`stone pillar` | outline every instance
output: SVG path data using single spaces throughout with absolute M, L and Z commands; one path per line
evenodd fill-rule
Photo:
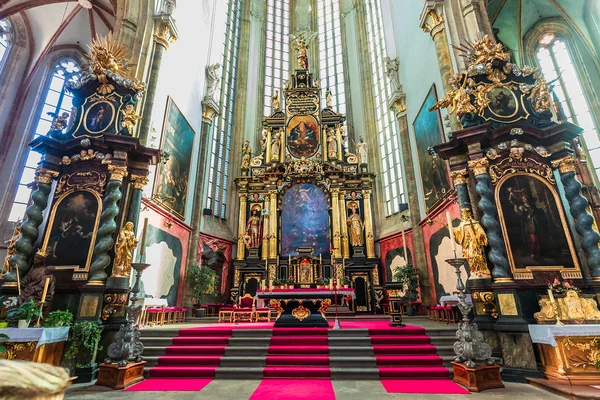
M 144 186 L 148 183 L 148 177 L 141 175 L 131 175 L 130 180 L 133 186 L 132 194 L 129 207 L 127 219 L 128 222 L 132 222 L 134 225 L 134 232 L 137 236 L 138 224 L 140 213 L 141 203 L 143 191 Z
M 277 228 L 277 190 L 273 190 L 269 192 L 270 202 L 269 219 L 270 217 L 270 230 L 269 253 L 269 258 L 273 259 L 277 257 L 277 245 L 278 241 Z
M 341 229 L 341 242 L 342 258 L 350 258 L 350 250 L 348 236 L 347 216 L 347 212 L 345 200 L 346 191 L 339 191 L 339 208 L 341 223 L 340 221 Z
M 490 249 L 488 253 L 488 257 L 493 266 L 491 273 L 495 283 L 512 282 L 508 260 L 506 256 L 506 249 L 502 234 L 501 227 L 498 218 L 497 207 L 495 203 L 494 194 L 491 184 L 491 178 L 488 172 L 489 160 L 484 157 L 478 159 L 469 161 L 468 166 L 474 174 L 477 182 L 475 189 L 480 196 L 478 207 L 482 211 L 481 223 L 487 235 Z
M 442 5 L 436 2 L 431 3 L 427 2 L 421 16 L 421 28 L 426 32 L 430 34 L 434 42 L 438 59 L 444 92 L 448 94 L 452 87 L 449 82 L 450 78 L 454 75 L 453 67 L 453 63 L 451 58 L 449 45 L 445 29 L 445 22 L 442 9 Z M 455 115 L 450 115 L 450 126 L 453 131 L 461 130 L 462 126 Z
M 570 205 L 570 212 L 575 221 L 575 228 L 578 234 L 582 237 L 581 246 L 586 254 L 586 263 L 592 277 L 592 282 L 600 282 L 600 249 L 598 246 L 600 239 L 600 234 L 593 229 L 594 219 L 587 211 L 588 201 L 581 193 L 582 184 L 576 179 L 576 159 L 571 155 L 552 162 L 553 167 L 559 169 L 560 177 L 565 189 L 565 196 Z
M 148 81 L 141 123 L 138 136 L 142 145 L 146 144 L 149 135 L 150 125 L 152 118 L 153 106 L 155 101 L 156 89 L 157 85 L 164 52 L 168 49 L 170 43 L 177 39 L 177 32 L 174 21 L 168 13 L 155 17 L 155 27 L 154 40 L 155 44 Z
M 470 198 L 468 186 L 468 172 L 466 168 L 450 172 L 450 176 L 453 181 L 455 190 L 456 190 L 458 197 L 459 209 L 467 209 L 473 213 L 472 204 Z
M 237 256 L 236 259 L 239 260 L 243 260 L 245 257 L 245 246 L 244 239 L 246 223 L 247 193 L 238 193 L 239 199 L 240 208 L 238 226 Z M 263 247 L 269 244 L 264 242 L 263 242 Z
M 331 188 L 330 192 L 331 194 L 332 226 L 333 242 L 334 252 L 333 257 L 337 258 L 341 257 L 341 239 L 340 228 L 339 195 L 339 188 Z
M 89 271 L 88 285 L 103 285 L 107 278 L 105 268 L 111 264 L 111 258 L 108 254 L 115 244 L 112 235 L 116 231 L 117 225 L 115 219 L 119 212 L 119 206 L 118 204 L 122 197 L 121 188 L 123 179 L 127 174 L 127 166 L 109 165 L 110 178 L 106 188 L 102 206 L 102 212 L 100 218 L 100 225 L 97 233 L 95 246 L 93 252 L 93 256 Z
M 58 172 L 41 167 L 36 169 L 34 181 L 36 189 L 32 192 L 32 199 L 33 203 L 26 209 L 27 218 L 21 226 L 22 235 L 16 242 L 15 246 L 16 250 L 16 254 L 11 257 L 10 264 L 14 268 L 4 276 L 4 287 L 16 286 L 17 279 L 16 270 L 18 268 L 21 280 L 26 275 L 30 268 L 30 259 L 36 251 L 33 246 L 39 235 L 39 228 L 44 218 L 43 213 L 47 206 L 53 180 L 58 176 Z
M 371 204 L 371 190 L 363 190 L 364 202 L 364 212 L 365 234 L 367 257 L 370 258 L 375 258 L 375 250 L 373 228 L 373 218 Z

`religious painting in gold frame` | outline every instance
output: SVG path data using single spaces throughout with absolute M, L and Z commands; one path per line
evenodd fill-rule
M 86 98 L 82 105 L 72 108 L 69 125 L 75 122 L 76 127 L 69 131 L 71 136 L 75 137 L 90 136 L 100 136 L 108 133 L 115 134 L 121 129 L 119 126 L 119 117 L 121 108 L 124 102 L 124 97 L 115 92 L 107 96 L 102 96 L 95 93 Z
M 53 207 L 50 216 L 42 248 L 48 253 L 46 261 L 47 265 L 64 266 L 77 266 L 76 272 L 88 271 L 91 263 L 102 207 L 102 202 L 98 193 L 93 190 L 82 189 L 68 191 L 58 198 Z
M 499 180 L 495 190 L 495 198 L 498 209 L 499 217 L 511 269 L 516 279 L 530 277 L 533 270 L 560 271 L 563 276 L 580 277 L 580 268 L 577 256 L 563 208 L 557 191 L 550 183 L 534 174 L 523 172 L 518 172 L 506 175 Z
M 507 124 L 516 122 L 521 119 L 525 119 L 530 115 L 524 104 L 525 94 L 518 89 L 519 83 L 511 81 L 501 85 L 491 84 L 486 84 L 486 97 L 489 102 L 488 106 L 484 108 L 482 118 L 487 121 L 493 121 Z
M 319 150 L 321 132 L 319 123 L 314 115 L 294 115 L 288 122 L 286 128 L 286 141 L 287 147 L 291 155 L 297 158 L 310 158 Z

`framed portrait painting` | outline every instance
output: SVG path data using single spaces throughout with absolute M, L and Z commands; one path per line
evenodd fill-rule
M 289 120 L 286 130 L 286 140 L 289 151 L 294 157 L 301 158 L 303 157 L 308 158 L 312 156 L 318 151 L 320 142 L 320 127 L 316 118 L 311 115 L 296 115 Z
M 451 188 L 448 179 L 446 163 L 439 157 L 435 154 L 430 155 L 429 149 L 436 145 L 444 142 L 441 115 L 439 110 L 433 111 L 428 111 L 438 101 L 434 83 L 429 91 L 417 115 L 413 124 L 417 154 L 424 194 L 425 205 L 427 210 L 431 209 Z
M 184 220 L 188 194 L 189 176 L 191 165 L 195 132 L 171 97 L 168 97 L 162 132 L 161 147 L 162 152 L 167 155 L 157 167 L 153 195 L 155 201 L 174 213 L 178 217 Z

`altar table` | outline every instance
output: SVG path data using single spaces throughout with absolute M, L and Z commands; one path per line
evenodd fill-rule
M 596 363 L 600 362 L 600 324 L 562 325 L 564 326 L 539 324 L 537 325 L 529 325 L 529 330 L 532 341 L 538 345 L 543 373 L 550 380 L 573 385 L 589 385 L 600 384 L 600 371 L 596 369 Z
M 8 339 L 3 339 L 3 345 L 7 348 L 6 358 L 9 360 L 22 360 L 40 362 L 58 366 L 62 359 L 64 347 L 64 342 L 68 340 L 69 327 L 59 327 L 55 328 L 27 328 L 25 329 L 11 328 L 0 329 L 0 334 L 8 335 Z
M 354 300 L 355 296 L 354 288 L 341 288 L 336 291 L 325 289 L 303 288 L 301 289 L 287 289 L 257 290 L 257 298 L 264 300 L 268 300 L 270 307 L 277 311 L 277 319 L 273 327 L 329 327 L 325 314 L 326 310 L 331 306 L 333 300 L 351 296 Z

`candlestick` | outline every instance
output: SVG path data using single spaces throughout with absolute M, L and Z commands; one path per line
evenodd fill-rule
M 146 238 L 148 223 L 148 218 L 145 218 L 144 221 L 144 227 L 143 227 L 141 243 L 140 250 L 140 257 L 142 257 L 145 253 L 145 248 Z
M 408 258 L 406 248 L 406 241 L 405 232 L 403 229 L 402 233 L 403 247 L 403 254 L 406 261 L 408 264 Z
M 553 303 L 555 303 L 555 299 L 553 293 L 551 289 L 548 289 L 548 293 L 550 301 Z
M 452 220 L 450 214 L 451 213 L 447 211 L 446 214 L 447 220 L 451 243 L 452 249 L 455 254 L 457 250 L 453 232 Z
M 49 284 L 50 279 L 48 276 L 45 281 L 45 283 L 41 300 L 43 302 L 45 302 L 47 292 Z

